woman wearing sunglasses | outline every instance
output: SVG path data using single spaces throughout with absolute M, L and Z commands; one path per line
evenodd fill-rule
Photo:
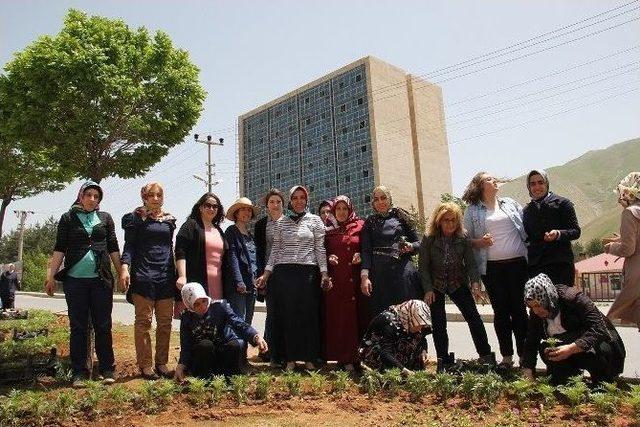
M 176 237 L 175 255 L 178 274 L 176 285 L 180 290 L 187 283 L 194 282 L 201 283 L 210 299 L 223 299 L 223 272 L 227 262 L 228 246 L 222 230 L 219 225 L 224 217 L 224 210 L 218 197 L 214 194 L 208 192 L 199 198 L 186 221 L 181 227 Z

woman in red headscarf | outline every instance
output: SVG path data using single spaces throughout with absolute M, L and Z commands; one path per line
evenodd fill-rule
M 361 260 L 360 255 L 360 235 L 364 222 L 358 218 L 348 197 L 341 195 L 334 199 L 331 212 L 337 223 L 335 227 L 327 230 L 325 237 L 329 274 L 332 279 L 333 288 L 324 293 L 324 306 L 323 310 L 324 356 L 325 360 L 335 360 L 347 370 L 352 370 L 357 358 L 358 343 L 368 324 L 368 311 L 366 301 L 359 290 Z

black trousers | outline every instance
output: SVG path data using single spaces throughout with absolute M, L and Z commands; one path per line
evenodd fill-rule
M 538 265 L 530 265 L 528 268 L 528 274 L 531 279 L 541 273 L 546 274 L 556 286 L 562 284 L 570 287 L 574 286 L 575 272 L 574 264 L 570 263 L 552 263 L 554 264 Z
M 467 286 L 462 286 L 449 295 L 451 299 L 461 312 L 468 325 L 476 350 L 481 357 L 490 354 L 491 350 L 484 325 L 476 307 L 472 294 Z M 445 306 L 445 294 L 437 290 L 434 290 L 435 299 L 430 307 L 431 311 L 433 335 L 434 344 L 436 349 L 437 357 L 443 359 L 447 358 L 449 344 Z
M 606 342 L 601 342 L 594 348 L 595 352 L 583 352 L 575 354 L 564 360 L 559 362 L 550 361 L 546 356 L 544 351 L 548 346 L 547 342 L 542 342 L 539 347 L 540 354 L 543 361 L 547 367 L 547 372 L 551 377 L 552 384 L 561 384 L 566 383 L 569 378 L 573 376 L 580 375 L 583 369 L 588 371 L 594 384 L 596 384 L 602 381 L 610 382 L 616 378 L 618 373 L 615 367 L 621 365 L 620 357 L 624 357 L 614 350 L 612 346 Z
M 11 294 L 4 294 L 6 295 L 1 295 L 0 298 L 2 309 L 14 309 L 15 295 Z
M 192 375 L 201 378 L 207 378 L 216 375 L 224 375 L 228 376 L 245 373 L 245 365 L 243 362 L 243 354 L 246 348 L 243 340 L 237 339 L 224 344 L 216 344 L 210 340 L 202 340 L 195 344 L 192 354 L 191 366 L 188 367 Z
M 68 313 L 70 325 L 70 353 L 73 371 L 74 375 L 87 374 L 88 323 L 90 315 L 95 334 L 95 349 L 99 364 L 99 369 L 101 373 L 114 370 L 114 356 L 112 340 L 112 322 L 113 290 L 103 284 L 102 280 L 98 278 L 80 278 L 66 277 L 63 287 L 68 308 Z
M 527 273 L 527 260 L 523 257 L 511 260 L 501 261 L 487 261 L 487 273 L 482 278 L 489 296 L 494 313 L 494 326 L 502 356 L 510 356 L 514 354 L 513 348 L 512 333 L 515 339 L 517 354 L 521 357 L 526 336 L 528 318 L 524 301 L 524 286 L 528 278 Z

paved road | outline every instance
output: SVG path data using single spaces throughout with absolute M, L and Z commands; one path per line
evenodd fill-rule
M 624 376 L 634 378 L 640 378 L 640 336 L 637 329 L 629 327 L 617 327 L 626 347 L 627 357 L 625 365 Z M 453 322 L 449 321 L 448 327 L 450 342 L 450 351 L 454 351 L 457 357 L 467 359 L 477 357 L 467 325 L 463 322 Z M 16 295 L 16 306 L 22 308 L 41 308 L 57 312 L 66 312 L 66 303 L 64 299 L 38 297 L 23 295 Z M 132 326 L 134 322 L 134 313 L 133 306 L 125 302 L 115 302 L 113 309 L 113 321 Z M 491 348 L 498 353 L 498 344 L 492 323 L 485 323 Z M 264 327 L 265 313 L 257 312 L 254 317 L 253 325 L 262 334 Z M 432 338 L 429 336 L 429 350 L 431 355 L 435 354 Z M 179 321 L 173 320 L 173 330 L 179 330 Z M 545 367 L 539 359 L 538 367 Z

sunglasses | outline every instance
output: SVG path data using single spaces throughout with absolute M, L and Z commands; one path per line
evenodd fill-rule
M 201 205 L 206 209 L 218 209 L 219 207 L 219 205 L 218 204 L 214 204 L 206 202 Z

